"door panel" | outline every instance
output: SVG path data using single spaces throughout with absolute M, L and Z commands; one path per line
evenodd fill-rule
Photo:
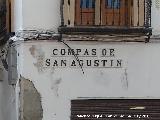
M 75 25 L 78 26 L 90 26 L 95 25 L 112 26 L 123 26 L 128 27 L 132 25 L 133 26 L 134 17 L 136 17 L 133 14 L 133 0 L 95 0 L 75 0 L 75 21 Z M 143 8 L 144 10 L 144 7 Z
M 132 0 L 102 0 L 101 4 L 102 18 L 101 24 L 103 25 L 116 26 L 125 26 L 130 24 L 129 21 L 130 16 L 128 10 L 129 12 L 130 6 L 130 2 L 128 2 Z
M 95 19 L 95 0 L 76 0 L 76 6 L 75 21 L 75 25 L 86 25 L 84 26 L 88 25 L 91 26 L 89 25 L 94 25 L 95 21 L 94 23 Z

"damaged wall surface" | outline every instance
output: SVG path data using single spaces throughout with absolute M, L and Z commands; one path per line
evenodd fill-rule
M 26 79 L 22 77 L 20 79 L 20 105 L 21 103 L 20 109 L 20 113 L 21 113 L 19 117 L 21 117 L 18 119 L 23 120 L 42 120 L 43 114 L 43 112 L 41 104 L 41 97 L 40 95 L 34 86 L 34 83 L 33 85 L 32 81 Z
M 147 43 L 111 43 L 87 41 L 79 42 L 66 42 L 67 45 L 61 42 L 54 41 L 45 39 L 44 41 L 28 39 L 26 36 L 28 42 L 24 41 L 20 38 L 16 38 L 17 49 L 18 59 L 17 57 L 18 75 L 17 82 L 15 91 L 17 99 L 17 104 L 16 108 L 18 113 L 14 115 L 19 117 L 20 120 L 34 119 L 35 120 L 70 120 L 71 110 L 70 112 L 71 104 L 71 100 L 76 99 L 99 99 L 122 98 L 160 98 L 159 92 L 160 90 L 159 84 L 160 58 L 159 50 L 160 51 L 159 35 L 160 31 L 160 21 L 159 23 L 160 16 L 159 12 L 160 12 L 154 0 L 152 0 L 152 23 L 153 33 L 152 40 L 155 42 Z M 58 35 L 57 28 L 61 26 L 60 19 L 60 0 L 14 0 L 14 5 L 15 5 L 13 18 L 14 20 L 14 24 L 13 31 L 29 29 L 53 29 Z M 78 49 L 75 56 L 69 49 Z M 9 118 L 11 115 L 3 120 L 14 120 Z M 3 117 L 3 109 L 0 113 Z
M 25 85 L 23 90 L 19 93 L 27 92 L 23 94 L 22 98 L 20 94 L 20 100 L 26 98 L 25 103 L 21 104 L 27 116 L 32 110 L 27 106 L 33 107 L 37 110 L 36 113 L 40 119 L 45 120 L 60 120 L 64 119 L 66 120 L 70 120 L 70 104 L 71 100 L 76 99 L 84 99 L 123 98 L 160 98 L 159 91 L 160 89 L 159 84 L 160 56 L 157 51 L 160 51 L 159 43 L 124 43 L 120 44 L 114 43 L 103 44 L 106 42 L 65 42 L 73 49 L 79 49 L 79 60 L 83 60 L 84 64 L 81 68 L 76 60 L 74 55 L 70 55 L 67 51 L 68 47 L 61 42 L 51 41 L 29 41 L 27 42 L 23 42 L 17 46 L 18 58 L 18 65 L 19 75 L 23 77 L 21 81 L 22 83 L 16 87 L 21 87 L 21 85 Z M 101 66 L 94 66 L 95 64 L 87 66 L 84 61 L 89 60 L 93 61 L 98 59 L 104 59 L 109 61 L 109 63 L 106 62 L 106 67 L 103 63 Z M 113 51 L 106 51 L 105 54 L 107 56 L 100 56 L 102 48 Z M 30 104 L 30 99 L 39 101 L 35 104 Z M 66 64 L 59 61 L 64 60 L 68 61 Z M 116 64 L 117 60 L 121 60 L 121 64 Z M 96 53 L 91 49 L 97 49 Z M 88 53 L 83 50 L 88 50 Z M 73 66 L 69 64 L 71 62 Z M 82 68 L 84 72 L 83 75 Z M 75 63 L 72 61 L 75 60 Z
M 8 72 L 6 68 L 4 63 L 1 61 L 4 60 L 5 52 L 3 56 L 2 54 L 3 53 L 1 53 L 0 54 L 0 119 L 3 120 L 17 120 L 16 102 L 16 93 L 15 86 L 10 86 L 8 83 Z M 0 50 L 2 52 L 4 47 L 3 45 L 2 47 L 1 45 Z

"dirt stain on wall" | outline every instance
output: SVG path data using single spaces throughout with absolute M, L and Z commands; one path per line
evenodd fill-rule
M 123 74 L 122 75 L 121 81 L 122 85 L 122 87 L 124 90 L 128 90 L 129 84 L 128 78 L 128 74 L 127 69 L 125 69 Z
M 52 81 L 52 85 L 51 88 L 54 92 L 55 96 L 59 97 L 57 96 L 59 96 L 58 89 L 59 91 L 59 85 L 62 81 L 62 79 L 60 78 L 57 79 Z
M 29 49 L 30 53 L 33 57 L 34 58 L 36 59 L 36 63 L 33 63 L 34 65 L 38 70 L 38 72 L 43 72 L 45 68 L 44 69 L 44 65 L 45 53 L 42 49 L 41 46 L 31 45 L 33 46 L 29 48 L 31 49 Z

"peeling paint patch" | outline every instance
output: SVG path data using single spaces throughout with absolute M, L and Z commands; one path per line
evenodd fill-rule
M 129 85 L 128 80 L 128 76 L 127 69 L 125 69 L 124 73 L 122 75 L 122 80 L 121 78 L 122 86 L 125 90 L 128 90 Z
M 42 120 L 43 116 L 43 111 L 41 101 L 41 97 L 39 93 L 32 82 L 32 81 L 29 80 L 22 77 L 21 77 L 19 82 L 20 86 L 20 118 L 18 119 L 23 120 Z
M 29 50 L 31 54 L 33 57 L 34 58 L 36 59 L 36 63 L 34 63 L 34 65 L 38 70 L 38 72 L 43 72 L 45 68 L 44 69 L 44 65 L 45 53 L 42 49 L 41 46 L 32 45 L 32 46 Z
M 51 88 L 54 92 L 55 96 L 59 97 L 57 96 L 59 96 L 58 92 L 59 88 L 59 85 L 62 81 L 62 79 L 60 78 L 57 79 L 52 82 L 52 84 Z

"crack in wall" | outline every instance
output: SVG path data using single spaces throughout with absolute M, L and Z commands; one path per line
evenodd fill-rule
M 79 65 L 81 69 L 83 74 L 84 74 L 84 71 L 79 59 L 79 58 L 74 52 L 70 46 L 65 42 L 61 40 L 60 42 L 61 42 L 70 49 L 75 58 Z

